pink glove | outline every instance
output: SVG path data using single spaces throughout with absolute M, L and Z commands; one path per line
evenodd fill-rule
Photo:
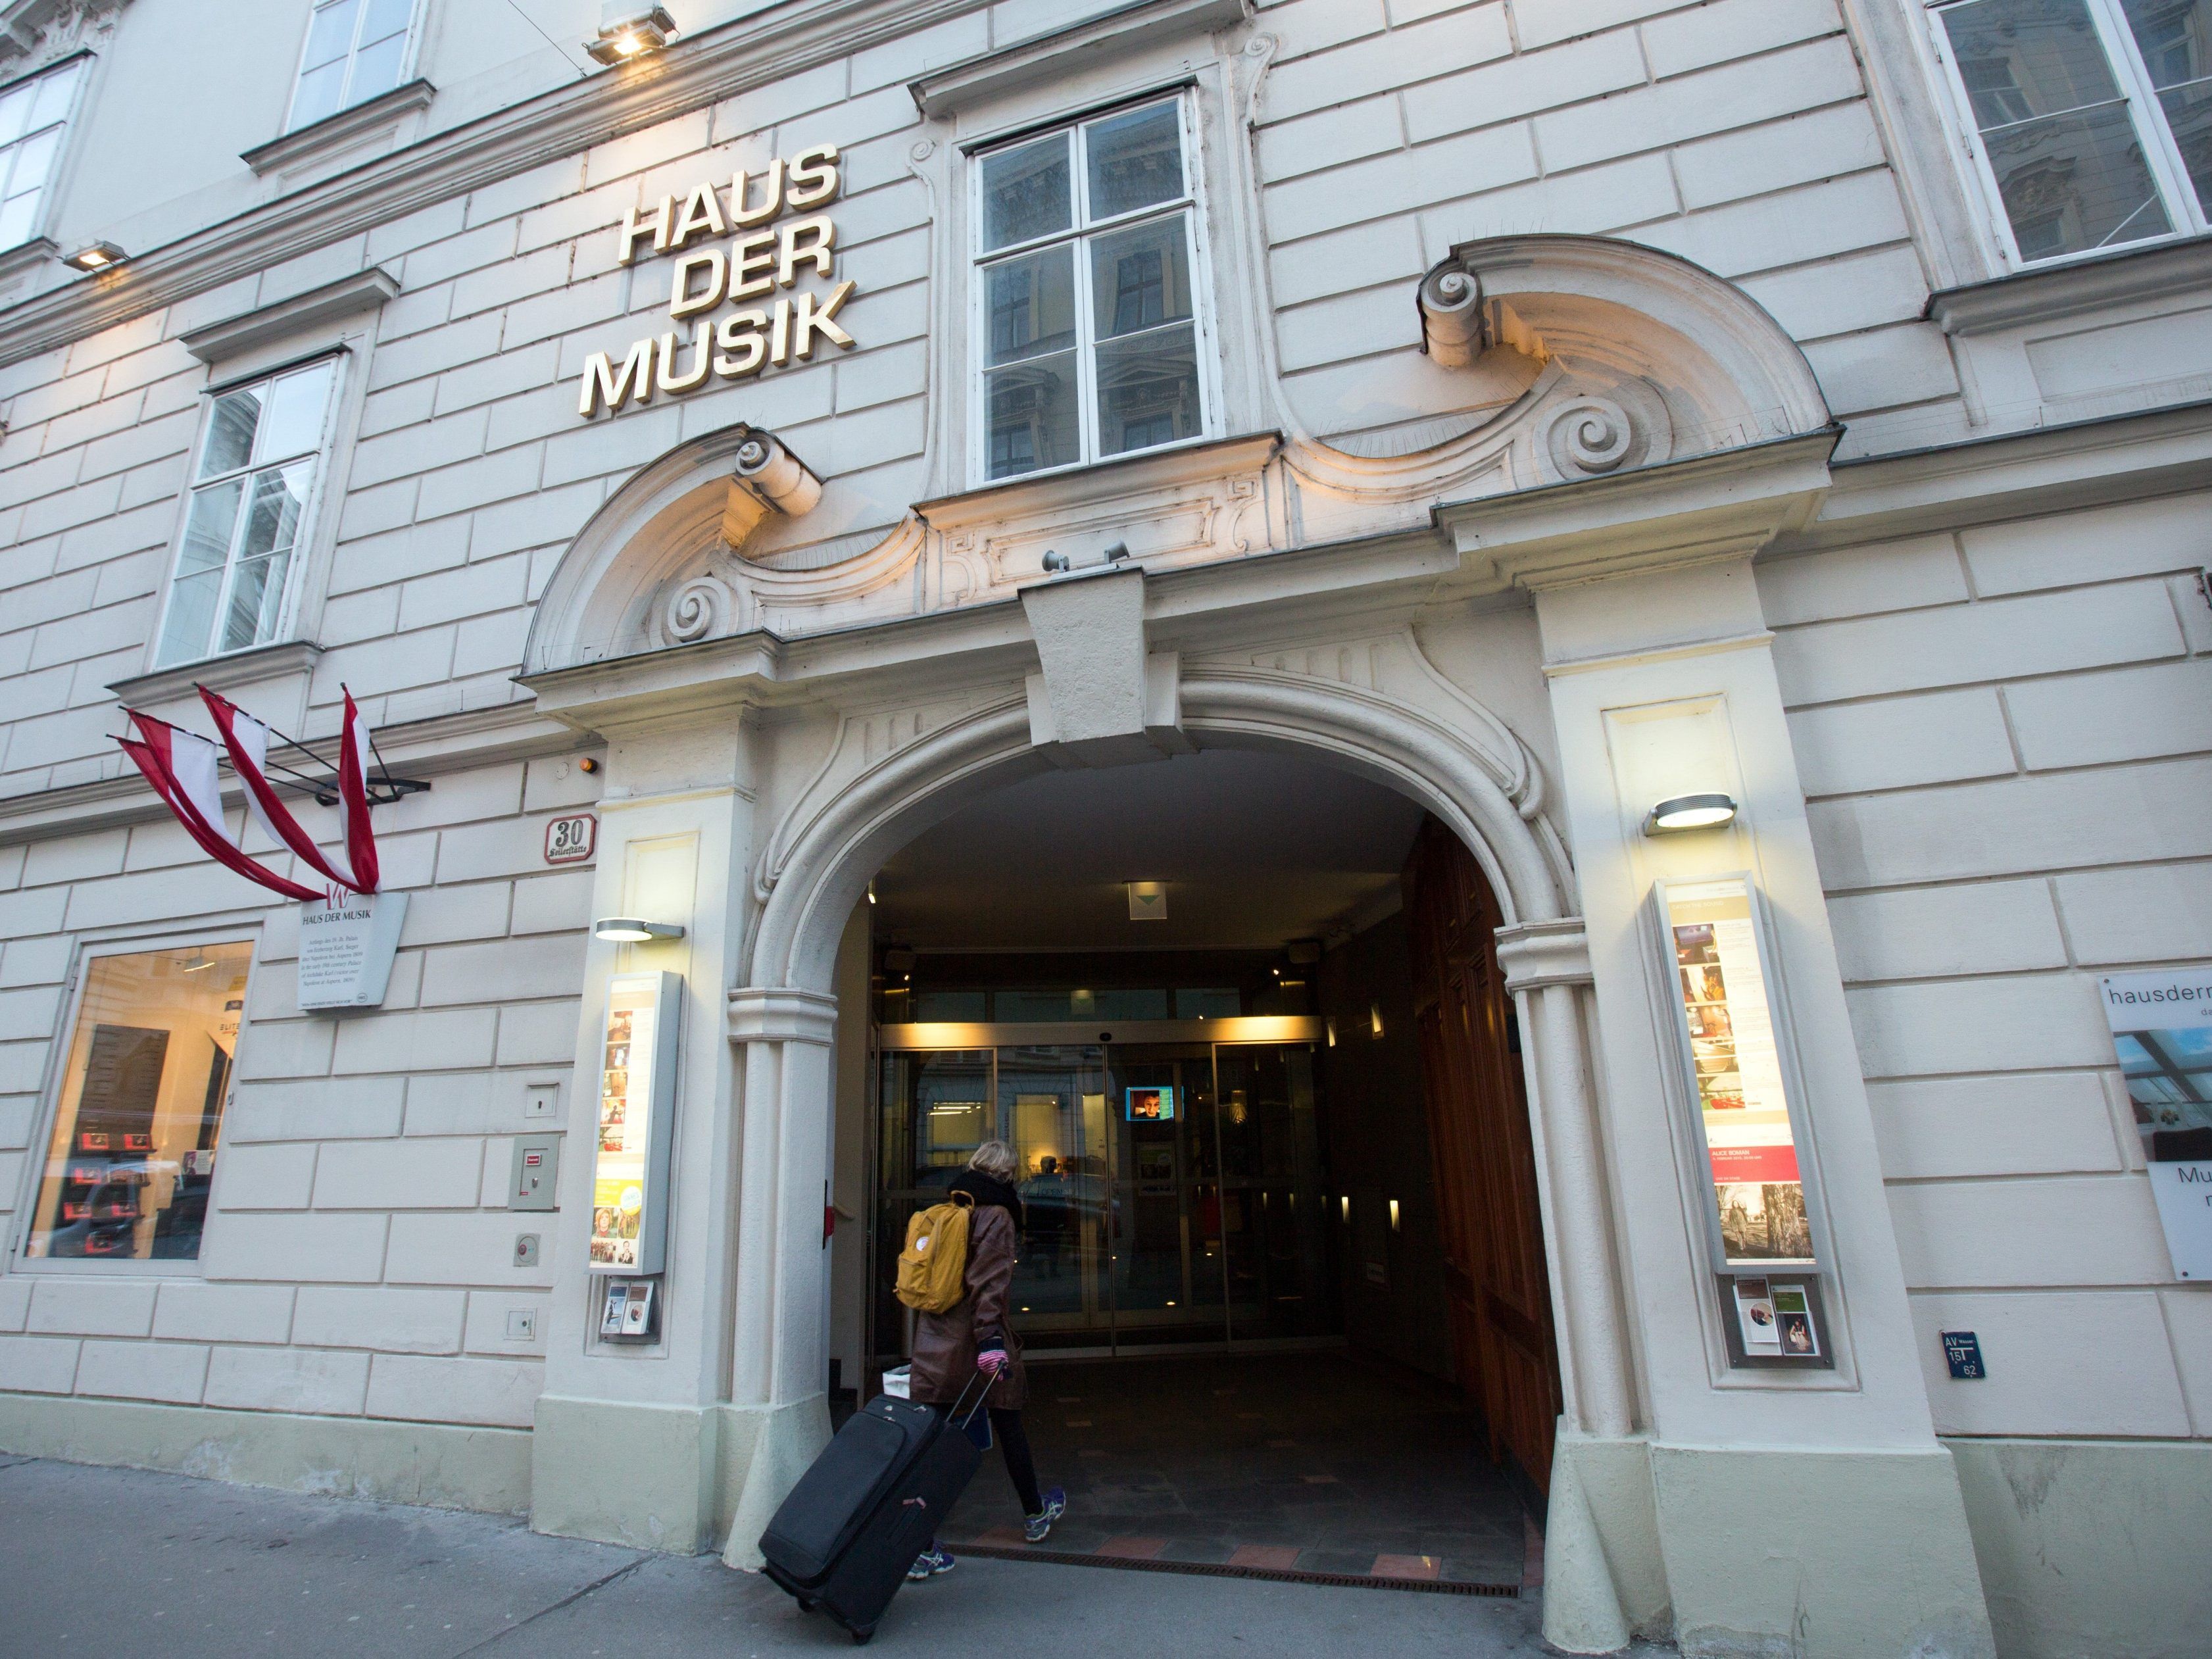
M 987 1338 L 985 1345 L 979 1346 L 976 1364 L 979 1370 L 994 1380 L 1007 1365 L 1007 1356 L 1002 1345 Z

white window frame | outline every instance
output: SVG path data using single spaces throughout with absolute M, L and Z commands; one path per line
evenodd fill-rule
M 287 136 L 343 115 L 361 105 L 407 84 L 413 77 L 419 52 L 423 9 L 428 0 L 411 0 L 399 67 L 393 86 L 363 100 L 342 95 L 336 107 L 305 124 L 297 120 L 299 95 L 306 69 L 306 53 L 313 37 L 315 13 L 323 9 L 324 0 L 310 0 L 289 98 L 283 133 Z M 363 0 L 356 18 L 354 36 L 345 53 L 347 89 L 350 90 L 355 66 L 361 47 L 359 34 L 368 10 L 367 0 Z
M 1103 465 L 1162 454 L 1210 441 L 1222 434 L 1222 391 L 1217 373 L 1216 305 L 1197 118 L 1192 89 L 1187 83 L 1132 96 L 980 139 L 966 147 L 969 231 L 965 264 L 969 293 L 969 477 L 974 488 L 1010 486 Z M 1099 345 L 1092 310 L 1086 248 L 1099 236 L 1179 215 L 1188 219 L 1191 240 L 1190 287 L 1201 416 L 1198 433 L 1165 443 L 1103 455 L 1099 444 L 1096 365 Z M 988 369 L 990 332 L 985 273 L 990 267 L 1064 244 L 1073 246 L 1079 457 L 1073 461 L 994 478 L 990 464 Z M 1177 109 L 1184 187 L 1182 194 L 1105 220 L 1088 218 L 1089 171 L 1083 131 L 1085 124 L 1170 103 Z M 985 251 L 984 158 L 1060 133 L 1069 134 L 1073 223 L 1065 230 Z
M 51 225 L 70 138 L 82 112 L 95 63 L 91 52 L 79 51 L 0 85 L 0 96 L 69 70 L 76 76 L 64 111 L 59 120 L 54 154 L 40 186 L 38 204 L 21 239 L 0 246 L 2 256 L 40 240 Z M 27 131 L 0 153 L 0 199 L 3 198 L 15 149 L 30 136 Z
M 2083 0 L 2120 95 L 2129 104 L 2129 118 L 2172 228 L 2165 233 L 2055 255 L 2029 257 L 2021 252 L 1942 14 L 1973 3 L 1976 0 L 1926 0 L 1931 46 L 1942 66 L 1960 126 L 1960 137 L 1979 177 L 1996 247 L 2009 270 L 2042 270 L 2165 245 L 2212 231 L 2212 222 L 2199 201 L 2146 66 L 2118 0 Z
M 332 465 L 337 412 L 345 402 L 348 352 L 337 347 L 234 377 L 208 388 L 187 479 L 181 495 L 177 529 L 171 544 L 161 613 L 152 638 L 151 672 L 159 672 L 222 659 L 286 641 L 296 634 L 296 615 Z M 250 480 L 256 473 L 310 458 L 313 467 L 284 574 L 284 591 L 277 605 L 270 636 L 225 648 L 219 642 L 240 562 L 237 549 L 251 515 L 251 487 L 241 489 L 238 514 L 232 527 L 207 647 L 197 653 L 168 658 L 162 653 L 171 614 L 176 602 L 181 559 L 191 526 L 192 503 L 198 494 L 234 479 Z M 275 459 L 262 459 L 203 479 L 197 472 L 212 434 L 215 410 L 222 397 L 323 364 L 330 365 L 331 376 L 315 448 Z
M 222 1211 L 211 1191 L 198 1254 L 191 1259 L 89 1258 L 32 1256 L 29 1245 L 38 1221 L 38 1204 L 61 1104 L 68 1086 L 70 1054 L 94 963 L 101 958 L 241 943 L 252 946 L 247 960 L 247 987 L 218 1123 L 216 1176 L 222 1169 L 222 1150 L 238 1096 L 240 1060 L 248 1037 L 254 978 L 268 969 L 261 958 L 259 927 L 231 921 L 188 932 L 172 929 L 84 940 L 76 953 L 67 995 L 62 999 L 62 1019 L 53 1034 L 34 1139 L 18 1194 L 15 1235 L 6 1259 L 9 1274 L 123 1278 L 191 1279 L 203 1277 L 210 1243 Z

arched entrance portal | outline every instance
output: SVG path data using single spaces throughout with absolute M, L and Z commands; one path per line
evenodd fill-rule
M 1566 860 L 1543 817 L 1542 786 L 1527 753 L 1504 726 L 1437 674 L 1408 636 L 1363 653 L 1367 671 L 1358 682 L 1283 660 L 1183 666 L 1181 730 L 1190 743 L 1303 755 L 1382 784 L 1417 802 L 1468 852 L 1495 898 L 1498 967 L 1519 1031 L 1533 1178 L 1558 1325 L 1559 1389 L 1569 1429 L 1614 1437 L 1629 1431 L 1628 1387 L 1583 1044 L 1587 969 Z M 1044 771 L 1023 704 L 1010 698 L 893 741 L 842 741 L 761 855 L 761 915 L 748 950 L 750 984 L 732 994 L 732 1033 L 743 1045 L 744 1140 L 733 1401 L 763 1417 L 731 1536 L 731 1559 L 743 1562 L 760 1523 L 826 1433 L 826 1414 L 802 1405 L 818 1395 L 826 1366 L 824 1259 L 793 1222 L 817 1213 L 827 1168 L 831 1078 L 825 1045 L 836 1005 L 830 991 L 838 945 L 854 906 L 884 860 L 924 830 L 1001 786 Z

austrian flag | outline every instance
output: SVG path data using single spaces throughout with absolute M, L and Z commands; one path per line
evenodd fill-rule
M 270 837 L 325 882 L 325 887 L 311 887 L 277 873 L 244 852 L 232 836 L 221 803 L 215 742 L 136 710 L 125 710 L 138 735 L 117 741 L 200 847 L 223 866 L 278 893 L 306 902 L 320 902 L 342 889 L 366 895 L 378 890 L 380 868 L 370 823 L 364 758 L 370 748 L 370 733 L 349 692 L 346 693 L 337 769 L 337 796 L 345 850 L 342 857 L 327 854 L 297 821 L 266 775 L 270 729 L 224 697 L 202 686 L 199 690 L 223 739 L 234 770 L 246 787 L 248 811 Z

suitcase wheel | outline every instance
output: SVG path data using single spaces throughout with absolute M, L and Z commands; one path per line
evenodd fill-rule
M 851 1632 L 851 1637 L 854 1645 L 866 1644 L 870 1641 L 874 1632 L 874 1626 L 872 1626 L 863 1629 L 855 1629 Z

